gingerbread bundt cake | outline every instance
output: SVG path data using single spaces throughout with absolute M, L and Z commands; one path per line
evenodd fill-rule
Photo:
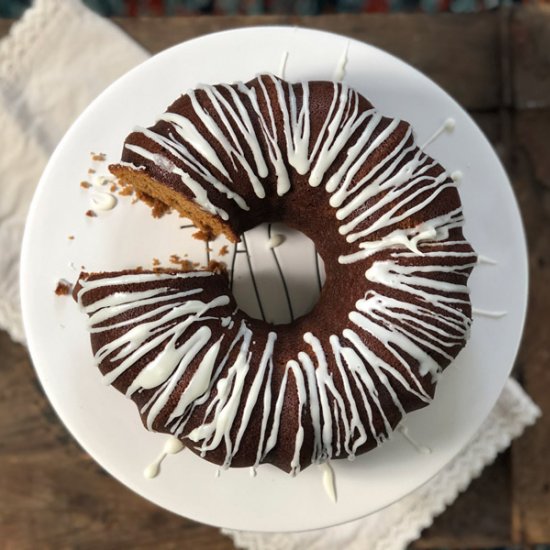
M 311 237 L 325 263 L 326 281 L 314 310 L 290 324 L 276 326 L 251 318 L 237 308 L 224 275 L 207 272 L 149 272 L 127 271 L 81 275 L 74 296 L 90 318 L 92 348 L 104 379 L 136 402 L 146 428 L 174 435 L 194 452 L 222 466 L 256 466 L 267 461 L 293 474 L 313 463 L 365 453 L 385 440 L 407 412 L 427 405 L 433 397 L 438 375 L 462 349 L 468 336 L 472 313 L 466 283 L 477 258 L 462 233 L 463 218 L 458 191 L 445 169 L 417 147 L 409 123 L 381 116 L 365 98 L 344 84 L 329 82 L 290 83 L 267 74 L 246 83 L 202 86 L 178 98 L 152 127 L 134 130 L 125 141 L 121 163 L 110 167 L 114 174 L 143 193 L 179 210 L 204 229 L 237 242 L 241 233 L 265 221 L 282 221 Z

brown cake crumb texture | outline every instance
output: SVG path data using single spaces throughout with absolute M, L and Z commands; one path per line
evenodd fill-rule
M 85 189 L 89 189 L 92 185 L 90 182 L 86 181 L 81 181 L 79 186 Z
M 130 186 L 136 191 L 138 199 L 143 201 L 153 207 L 153 216 L 158 217 L 160 212 L 164 213 L 172 207 L 180 213 L 182 217 L 189 218 L 193 224 L 206 235 L 213 237 L 223 234 L 232 242 L 239 242 L 239 238 L 228 225 L 219 218 L 202 210 L 200 206 L 168 187 L 160 185 L 151 177 L 142 171 L 138 171 L 122 165 L 110 165 L 109 169 L 113 175 L 117 176 L 123 185 Z
M 88 210 L 85 215 L 88 217 L 97 217 L 97 213 L 96 212 L 92 210 Z
M 220 249 L 218 254 L 221 256 L 224 256 L 228 254 L 229 253 L 229 249 L 227 245 L 223 245 Z
M 133 189 L 130 185 L 124 185 L 123 183 L 121 190 L 119 191 L 119 195 L 122 196 L 129 196 L 133 195 L 134 190 Z
M 106 155 L 103 153 L 93 153 L 92 151 L 91 156 L 92 160 L 97 161 L 105 161 L 106 159 Z
M 72 289 L 72 287 L 71 283 L 70 283 L 64 279 L 60 279 L 57 284 L 56 288 L 55 289 L 55 294 L 58 296 L 65 296 L 70 294 Z
M 214 238 L 215 238 L 211 231 L 201 230 L 198 231 L 192 234 L 192 238 L 206 242 L 208 242 Z
M 74 240 L 75 238 L 75 236 L 73 235 L 69 235 L 68 238 L 70 240 Z
M 215 260 L 210 260 L 207 266 L 206 265 L 206 270 L 218 274 L 227 274 L 227 266 L 224 262 L 220 262 Z
M 188 271 L 192 271 L 195 267 L 193 263 L 189 260 L 183 259 L 177 254 L 172 254 L 169 258 L 170 263 L 175 264 L 173 265 L 178 265 L 179 270 L 186 272 Z

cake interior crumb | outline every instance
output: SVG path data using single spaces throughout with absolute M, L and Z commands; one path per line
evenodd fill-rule
M 227 274 L 227 266 L 224 262 L 220 262 L 215 260 L 210 260 L 207 266 L 207 270 L 217 274 Z
M 89 210 L 84 214 L 88 217 L 97 217 L 97 213 L 96 212 L 92 210 Z
M 192 237 L 198 240 L 201 240 L 207 242 L 211 241 L 214 237 L 213 233 L 203 228 L 199 230 L 192 234 Z
M 72 289 L 72 287 L 71 283 L 70 283 L 64 279 L 60 279 L 57 284 L 56 288 L 55 289 L 55 294 L 58 296 L 65 296 L 70 294 Z
M 228 254 L 229 252 L 228 246 L 227 245 L 223 245 L 220 249 L 218 254 L 221 256 L 224 256 Z
M 184 259 L 182 259 L 179 255 L 175 254 L 171 254 L 169 258 L 170 263 L 177 265 L 180 270 L 183 271 L 192 271 L 195 266 L 194 265 L 191 261 Z

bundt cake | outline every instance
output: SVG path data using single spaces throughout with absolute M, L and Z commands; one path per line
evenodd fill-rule
M 448 173 L 416 145 L 410 124 L 382 116 L 364 97 L 341 82 L 303 82 L 295 84 L 264 74 L 247 83 L 204 85 L 178 98 L 152 127 L 135 129 L 125 140 L 121 163 L 109 167 L 113 174 L 142 193 L 179 211 L 205 230 L 237 241 L 242 233 L 262 222 L 281 221 L 311 237 L 324 261 L 327 274 L 319 302 L 310 313 L 289 324 L 275 326 L 250 317 L 236 307 L 225 275 L 207 272 L 139 271 L 81 274 L 73 295 L 89 317 L 93 353 L 105 380 L 136 403 L 146 428 L 176 436 L 192 451 L 223 467 L 256 466 L 267 461 L 292 474 L 313 463 L 365 453 L 387 439 L 405 414 L 431 402 L 439 374 L 465 345 L 472 319 L 467 281 L 477 257 L 462 234 L 463 217 L 458 192 Z

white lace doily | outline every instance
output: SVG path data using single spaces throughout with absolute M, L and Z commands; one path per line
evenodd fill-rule
M 0 194 L 0 245 L 3 251 L 0 257 L 0 326 L 9 332 L 13 340 L 24 342 L 19 303 L 18 275 L 19 271 L 19 252 L 25 218 L 34 190 L 50 154 L 71 123 L 90 102 L 111 82 L 148 57 L 147 53 L 129 38 L 116 26 L 92 13 L 77 0 L 36 0 L 20 21 L 13 25 L 9 35 L 0 42 L 0 171 L 1 177 Z
M 20 244 L 26 215 L 36 184 L 51 152 L 72 121 L 95 96 L 117 77 L 147 58 L 147 54 L 114 25 L 90 12 L 77 0 L 37 0 L 21 20 L 13 26 L 9 36 L 0 42 L 0 168 L 2 176 L 0 193 L 0 327 L 8 331 L 14 340 L 24 342 L 20 313 L 18 281 Z M 266 534 L 225 531 L 239 547 L 259 550 L 308 549 L 316 550 L 337 548 L 364 549 L 367 540 L 370 550 L 402 549 L 419 535 L 489 463 L 531 424 L 541 412 L 515 381 L 509 380 L 495 408 L 472 443 L 446 468 L 425 485 L 395 504 L 369 517 L 329 529 L 293 534 Z
M 424 485 L 388 508 L 362 519 L 327 529 L 292 534 L 271 534 L 240 532 L 224 530 L 225 534 L 231 536 L 238 547 L 253 550 L 331 550 L 337 548 L 353 550 L 401 550 L 420 536 L 421 531 L 432 524 L 434 518 L 445 510 L 468 486 L 473 479 L 479 476 L 485 466 L 493 462 L 497 455 L 508 447 L 513 439 L 519 436 L 527 426 L 533 424 L 540 414 L 539 410 L 515 380 L 509 379 L 494 409 L 473 440 L 446 468 Z

